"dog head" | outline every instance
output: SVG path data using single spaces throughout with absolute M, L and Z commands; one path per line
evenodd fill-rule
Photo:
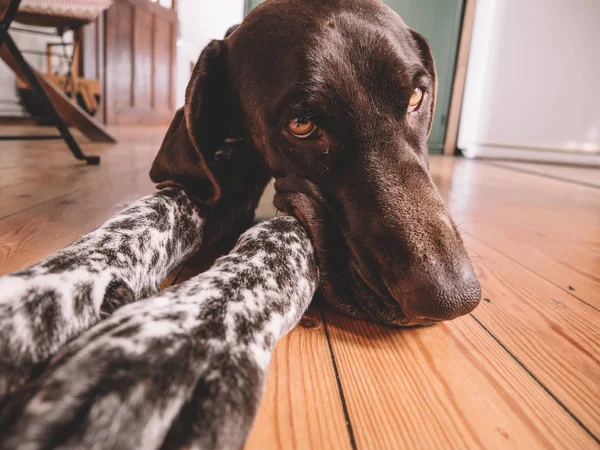
M 255 9 L 224 41 L 214 41 L 202 52 L 188 87 L 185 108 L 179 112 L 150 173 L 156 182 L 181 184 L 198 203 L 211 207 L 228 202 L 228 171 L 217 172 L 215 158 L 226 139 L 239 139 L 244 145 L 246 158 L 276 177 L 276 207 L 301 219 L 314 241 L 322 274 L 322 287 L 326 300 L 337 309 L 353 316 L 395 325 L 424 325 L 461 316 L 476 308 L 482 293 L 463 242 L 433 182 L 428 167 L 427 140 L 432 124 L 437 82 L 432 52 L 424 38 L 404 24 L 398 15 L 378 0 L 269 0 Z

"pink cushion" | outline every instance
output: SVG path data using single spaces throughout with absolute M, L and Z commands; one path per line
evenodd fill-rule
M 67 17 L 84 21 L 93 21 L 103 11 L 112 5 L 113 0 L 22 0 L 19 8 L 19 12 L 63 17 Z

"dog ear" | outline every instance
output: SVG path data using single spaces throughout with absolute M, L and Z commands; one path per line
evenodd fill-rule
M 158 189 L 173 185 L 181 186 L 194 202 L 212 207 L 220 200 L 222 189 L 211 167 L 215 160 L 215 154 L 225 141 L 231 124 L 232 114 L 231 98 L 227 79 L 225 55 L 226 51 L 223 41 L 211 41 L 203 51 L 193 70 L 191 78 L 186 90 L 185 106 L 177 111 L 154 161 L 150 173 L 151 180 L 158 183 Z
M 416 43 L 420 53 L 421 59 L 428 73 L 432 80 L 433 88 L 433 92 L 431 93 L 432 99 L 430 109 L 430 121 L 428 127 L 428 136 L 430 133 L 432 128 L 437 97 L 438 80 L 434 60 L 431 49 L 426 39 L 419 33 L 411 29 L 410 31 Z
M 239 28 L 240 24 L 237 24 L 232 26 L 226 31 L 225 38 L 227 38 L 228 37 Z

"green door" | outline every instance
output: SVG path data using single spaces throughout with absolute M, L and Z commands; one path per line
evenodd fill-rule
M 447 121 L 455 69 L 464 0 L 385 0 L 385 2 L 397 12 L 409 26 L 425 36 L 431 45 L 436 64 L 438 75 L 438 96 L 434 122 L 429 142 L 431 152 L 442 152 L 447 126 Z M 246 11 L 250 11 L 264 0 L 246 0 Z
M 447 121 L 454 77 L 455 67 L 462 16 L 462 12 L 464 0 L 385 0 L 385 2 L 397 12 L 409 26 L 426 37 L 431 45 L 438 75 L 438 95 L 434 121 L 429 143 L 430 150 L 434 152 L 440 152 L 443 148 L 447 125 Z

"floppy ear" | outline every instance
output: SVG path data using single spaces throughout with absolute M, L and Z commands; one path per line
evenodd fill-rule
M 189 83 L 186 90 L 185 106 L 176 113 L 151 168 L 150 177 L 161 188 L 173 185 L 181 186 L 194 202 L 213 207 L 221 197 L 222 189 L 211 167 L 215 159 L 215 154 L 227 137 L 231 123 L 232 110 L 230 93 L 227 79 L 225 55 L 226 51 L 223 41 L 214 40 L 206 46 L 195 66 Z
M 237 24 L 232 26 L 226 31 L 225 38 L 227 38 L 228 37 L 239 28 L 240 24 Z
M 428 73 L 432 80 L 433 88 L 433 92 L 431 92 L 432 100 L 430 104 L 430 120 L 428 128 L 428 136 L 430 133 L 432 128 L 436 103 L 438 82 L 434 59 L 432 53 L 431 49 L 426 39 L 419 33 L 411 29 L 410 31 L 412 36 L 416 43 L 420 53 L 422 61 Z

